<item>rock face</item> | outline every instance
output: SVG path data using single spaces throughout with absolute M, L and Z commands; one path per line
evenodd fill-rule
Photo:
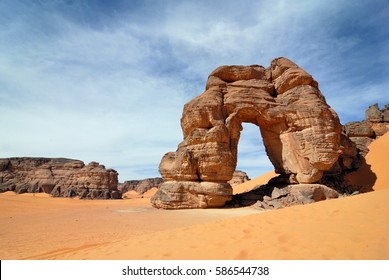
M 386 104 L 382 110 L 379 109 L 378 104 L 373 104 L 365 111 L 366 120 L 375 123 L 380 123 L 384 122 L 389 123 L 389 104 Z
M 365 113 L 366 119 L 362 121 L 358 122 L 353 122 L 347 123 L 344 127 L 344 133 L 355 143 L 357 148 L 362 156 L 366 156 L 369 150 L 368 148 L 369 144 L 379 137 L 383 135 L 389 131 L 389 104 L 385 105 L 384 109 L 380 110 L 378 104 L 374 104 L 367 109 Z
M 142 194 L 154 187 L 159 188 L 163 181 L 162 178 L 156 177 L 158 178 L 150 178 L 142 180 L 132 180 L 126 181 L 122 184 L 119 184 L 118 188 L 122 193 L 123 194 L 129 191 L 133 190 L 139 193 L 140 194 Z
M 78 160 L 59 158 L 6 158 L 0 160 L 0 192 L 9 191 L 14 191 L 17 193 L 28 193 L 44 192 L 50 194 L 55 197 L 70 197 L 79 196 L 80 198 L 101 199 L 116 199 L 121 198 L 121 193 L 117 190 L 118 180 L 118 173 L 112 169 L 107 169 L 103 166 L 93 161 L 86 166 L 82 161 Z
M 126 181 L 118 186 L 118 190 L 120 190 L 123 194 L 129 191 L 135 191 L 140 194 L 142 194 L 146 192 L 152 188 L 159 188 L 162 183 L 163 183 L 163 179 L 159 177 L 155 177 L 157 178 L 149 178 L 142 180 L 130 180 Z M 248 176 L 245 172 L 238 170 L 236 170 L 233 175 L 232 179 L 228 182 L 231 186 L 234 186 L 245 182 L 249 180 L 250 180 Z
M 235 170 L 233 174 L 233 175 L 232 179 L 227 182 L 233 187 L 237 185 L 245 182 L 250 180 L 250 179 L 247 174 L 247 173 L 244 172 L 239 170 Z
M 342 127 L 336 114 L 327 104 L 324 97 L 319 91 L 317 82 L 306 72 L 287 58 L 276 58 L 268 69 L 258 65 L 248 66 L 220 66 L 209 75 L 205 92 L 193 99 L 184 106 L 181 122 L 184 139 L 178 146 L 177 151 L 166 153 L 162 159 L 159 168 L 164 182 L 152 199 L 153 206 L 159 208 L 195 208 L 220 207 L 230 200 L 232 195 L 232 188 L 227 182 L 232 178 L 237 162 L 237 148 L 243 121 L 259 126 L 268 157 L 274 166 L 276 172 L 283 175 L 284 179 L 291 183 L 311 184 L 320 181 L 324 173 L 332 167 L 342 153 L 341 138 Z

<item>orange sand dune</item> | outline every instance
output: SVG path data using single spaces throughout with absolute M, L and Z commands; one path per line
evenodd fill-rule
M 387 171 L 389 137 L 389 133 L 374 142 L 369 146 L 370 151 L 366 158 L 368 166 L 375 175 L 368 183 L 375 182 L 374 192 L 311 204 L 264 212 L 250 208 L 228 209 L 205 209 L 170 211 L 153 209 L 150 205 L 149 198 L 156 190 L 152 190 L 144 194 L 144 198 L 135 197 L 121 200 L 84 200 L 64 198 L 52 198 L 44 194 L 29 194 L 17 195 L 10 192 L 0 194 L 0 259 L 389 259 L 389 175 Z M 270 173 L 234 188 L 234 192 L 238 193 L 267 182 L 274 174 Z M 351 177 L 361 184 L 365 183 L 363 170 Z

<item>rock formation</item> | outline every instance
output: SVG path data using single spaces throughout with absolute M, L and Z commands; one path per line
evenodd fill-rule
M 248 173 L 239 170 L 235 170 L 233 174 L 232 179 L 227 182 L 233 187 L 237 185 L 245 182 L 250 180 L 250 179 L 247 174 Z
M 129 191 L 133 190 L 140 194 L 142 194 L 154 187 L 159 188 L 163 181 L 162 178 L 156 177 L 158 178 L 150 178 L 142 180 L 132 180 L 126 181 L 122 184 L 119 184 L 118 188 L 122 193 L 123 194 Z
M 361 154 L 361 155 L 365 156 L 369 150 L 368 149 L 369 144 L 379 137 L 383 135 L 389 131 L 389 104 L 385 105 L 384 109 L 380 110 L 378 104 L 374 104 L 367 109 L 365 113 L 366 119 L 362 121 L 356 122 L 351 122 L 347 123 L 344 127 L 344 132 L 356 145 Z
M 340 193 L 324 185 L 318 184 L 292 184 L 288 185 L 272 184 L 270 183 L 256 188 L 248 192 L 235 195 L 231 201 L 227 202 L 227 206 L 232 207 L 253 206 L 258 209 L 267 209 L 265 210 L 277 209 L 294 205 L 307 204 L 328 199 L 338 198 Z
M 379 109 L 378 104 L 373 104 L 365 111 L 366 120 L 375 123 L 389 123 L 389 104 L 386 104 L 382 110 Z
M 155 177 L 157 178 L 149 178 L 141 180 L 129 180 L 119 184 L 118 186 L 118 190 L 123 194 L 129 191 L 135 191 L 140 194 L 142 194 L 153 188 L 159 188 L 162 183 L 163 183 L 163 179 L 159 177 Z M 238 170 L 236 170 L 233 174 L 233 175 L 232 179 L 228 182 L 231 186 L 234 186 L 250 180 L 248 176 L 245 172 Z
M 103 166 L 93 161 L 86 166 L 82 161 L 78 160 L 59 158 L 6 158 L 0 160 L 0 192 L 9 191 L 14 191 L 17 193 L 28 193 L 44 192 L 50 194 L 55 197 L 70 197 L 79 196 L 80 198 L 101 199 L 114 199 L 121 198 L 121 193 L 117 190 L 118 180 L 118 173 L 112 169 L 107 169 Z
M 337 115 L 327 104 L 324 97 L 319 91 L 317 82 L 308 73 L 286 58 L 278 58 L 272 61 L 269 69 L 258 65 L 246 66 L 220 66 L 209 75 L 205 92 L 193 99 L 184 106 L 181 122 L 184 139 L 178 146 L 177 152 L 165 153 L 158 168 L 164 181 L 151 201 L 155 208 L 201 208 L 222 206 L 231 199 L 232 189 L 229 183 L 235 170 L 237 161 L 237 147 L 243 122 L 253 123 L 259 127 L 268 156 L 276 171 L 289 183 L 313 184 L 320 181 L 324 173 L 330 169 L 344 151 L 341 141 L 342 128 Z

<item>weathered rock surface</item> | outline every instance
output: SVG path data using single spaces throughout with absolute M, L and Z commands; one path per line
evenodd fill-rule
M 227 182 L 232 178 L 237 162 L 237 147 L 243 122 L 248 122 L 259 126 L 267 154 L 277 173 L 282 175 L 291 183 L 309 184 L 319 182 L 325 172 L 331 168 L 343 152 L 341 141 L 342 127 L 336 114 L 327 104 L 324 97 L 319 91 L 317 82 L 308 73 L 286 58 L 276 58 L 268 69 L 258 65 L 248 66 L 222 66 L 211 72 L 206 85 L 206 91 L 189 102 L 184 107 L 181 122 L 184 139 L 178 146 L 177 151 L 165 154 L 160 163 L 159 170 L 164 181 L 152 200 L 153 206 L 161 208 L 199 208 L 220 206 L 231 199 L 232 191 Z M 205 195 L 201 184 L 213 184 Z
M 366 162 L 365 157 L 369 151 L 368 146 L 376 139 L 380 137 L 389 131 L 389 122 L 386 121 L 384 116 L 389 112 L 389 104 L 385 105 L 384 109 L 380 110 L 377 104 L 375 104 L 366 109 L 366 120 L 355 122 L 350 122 L 344 125 L 341 137 L 341 144 L 343 147 L 343 153 L 331 169 L 326 172 L 321 181 L 322 184 L 324 184 L 345 194 L 351 194 L 358 191 L 360 193 L 372 191 L 374 184 L 374 180 L 371 179 L 368 184 L 361 184 L 349 179 L 353 172 L 360 168 L 363 168 L 366 177 L 369 178 L 375 178 L 375 175 L 368 164 Z
M 344 125 L 341 137 L 341 145 L 343 148 L 343 152 L 339 157 L 338 161 L 334 164 L 330 170 L 326 171 L 320 182 L 320 183 L 328 186 L 343 194 L 349 195 L 355 192 L 361 193 L 371 191 L 374 185 L 374 181 L 372 179 L 369 184 L 361 185 L 352 180 L 347 179 L 348 175 L 363 167 L 366 177 L 372 178 L 376 177 L 367 164 L 365 158 L 369 150 L 368 147 L 374 140 L 380 137 L 389 131 L 389 122 L 386 122 L 384 118 L 385 114 L 389 111 L 389 104 L 386 105 L 384 109 L 379 110 L 377 103 L 369 107 L 366 111 L 366 120 L 355 122 L 350 122 Z
M 374 123 L 383 122 L 389 123 L 389 104 L 386 104 L 383 109 L 379 109 L 379 108 L 378 104 L 374 104 L 370 106 L 369 107 L 365 113 L 366 121 L 369 121 Z
M 178 209 L 199 208 L 220 207 L 224 205 L 226 200 L 231 200 L 232 196 L 232 187 L 227 183 L 204 182 L 186 181 L 169 181 L 163 183 L 157 192 L 158 196 L 154 195 L 151 199 L 152 204 L 154 207 L 168 209 Z
M 366 119 L 362 121 L 356 122 L 350 122 L 344 125 L 344 133 L 355 143 L 357 148 L 362 156 L 366 156 L 369 150 L 368 147 L 375 139 L 383 135 L 389 131 L 389 104 L 385 105 L 384 109 L 380 110 L 378 104 L 374 104 L 367 109 L 365 113 Z
M 336 191 L 322 184 L 293 184 L 287 185 L 279 184 L 281 185 L 268 184 L 259 187 L 248 192 L 236 195 L 234 195 L 232 200 L 227 203 L 230 207 L 254 206 L 257 208 L 270 210 L 273 209 L 277 209 L 297 205 L 306 204 L 339 197 L 339 193 Z
M 126 181 L 122 184 L 119 184 L 118 188 L 122 193 L 123 194 L 129 191 L 135 191 L 140 194 L 142 194 L 146 192 L 152 188 L 159 188 L 159 187 L 163 182 L 162 178 L 156 177 L 158 178 L 150 178 L 142 180 L 132 180 Z
M 245 182 L 250 180 L 250 179 L 247 174 L 248 173 L 239 170 L 235 170 L 233 174 L 233 175 L 232 179 L 227 182 L 233 187 L 237 185 Z
M 119 191 L 123 194 L 129 191 L 135 191 L 140 194 L 142 194 L 153 188 L 159 188 L 162 183 L 163 183 L 163 179 L 159 177 L 155 177 L 157 178 L 149 178 L 141 180 L 130 180 L 126 181 L 123 183 L 119 183 L 118 188 Z M 246 173 L 242 171 L 238 170 L 236 170 L 233 175 L 232 179 L 228 182 L 231 186 L 234 186 L 245 182 L 249 180 L 251 180 L 250 179 Z
M 121 198 L 121 193 L 117 190 L 118 180 L 118 173 L 112 169 L 108 169 L 96 162 L 92 162 L 86 165 L 81 161 L 77 160 L 61 158 L 4 158 L 0 160 L 0 192 L 9 191 L 13 191 L 17 193 L 29 193 L 44 192 L 50 194 L 55 197 L 70 197 L 79 196 L 80 198 L 101 199 L 116 199 Z

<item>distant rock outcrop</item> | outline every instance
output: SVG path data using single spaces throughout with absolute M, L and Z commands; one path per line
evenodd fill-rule
M 374 123 L 380 123 L 384 122 L 389 123 L 389 104 L 386 104 L 382 110 L 380 110 L 378 104 L 373 104 L 367 109 L 365 113 L 366 119 L 368 121 L 370 121 Z
M 248 66 L 220 66 L 209 75 L 205 92 L 193 99 L 184 106 L 181 122 L 184 139 L 178 146 L 177 151 L 165 154 L 160 163 L 159 170 L 164 181 L 152 199 L 153 206 L 159 208 L 195 208 L 220 207 L 232 198 L 232 189 L 229 183 L 235 170 L 237 161 L 237 148 L 243 121 L 257 125 L 260 129 L 267 154 L 275 169 L 276 173 L 281 174 L 283 180 L 288 183 L 310 184 L 319 182 L 325 172 L 329 170 L 344 152 L 342 141 L 342 128 L 337 115 L 327 104 L 324 97 L 319 91 L 317 82 L 308 73 L 287 58 L 276 58 L 268 69 L 258 65 Z
M 140 194 L 142 194 L 153 188 L 157 188 L 161 185 L 163 181 L 162 178 L 158 177 L 156 178 L 150 178 L 142 180 L 132 180 L 126 181 L 118 186 L 118 188 L 123 194 L 129 191 L 135 191 Z
M 233 187 L 239 184 L 241 184 L 245 182 L 250 180 L 246 172 L 238 170 L 235 170 L 233 174 L 233 175 L 232 179 L 227 182 Z
M 378 104 L 374 104 L 367 109 L 365 113 L 366 119 L 362 121 L 356 122 L 350 122 L 344 125 L 344 132 L 356 145 L 361 155 L 365 156 L 369 152 L 368 145 L 372 142 L 377 138 L 383 135 L 389 131 L 389 104 L 385 105 L 384 109 L 380 110 Z
M 121 198 L 121 193 L 117 190 L 118 180 L 118 173 L 112 169 L 108 169 L 96 162 L 91 162 L 86 166 L 82 161 L 62 158 L 30 158 L 24 157 L 22 158 L 6 158 L 0 159 L 0 192 L 9 191 L 13 191 L 17 193 L 31 193 L 44 192 L 50 194 L 55 197 L 72 197 L 79 196 L 80 198 L 97 199 L 116 199 Z

